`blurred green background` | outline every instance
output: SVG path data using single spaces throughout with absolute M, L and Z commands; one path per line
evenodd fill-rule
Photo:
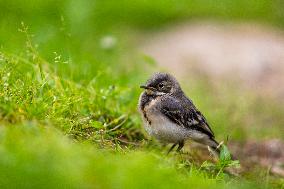
M 179 23 L 204 20 L 214 20 L 231 23 L 254 22 L 264 25 L 268 25 L 282 29 L 284 25 L 284 3 L 280 0 L 237 1 L 225 0 L 214 1 L 202 0 L 198 1 L 148 0 L 99 0 L 95 1 L 87 0 L 78 1 L 72 0 L 52 1 L 0 0 L 0 89 L 0 188 L 150 188 L 183 188 L 187 187 L 206 188 L 261 188 L 284 187 L 283 178 L 270 176 L 265 169 L 248 172 L 241 178 L 230 177 L 224 170 L 213 166 L 203 166 L 197 161 L 191 161 L 186 157 L 175 155 L 165 156 L 156 142 L 149 142 L 136 109 L 140 91 L 138 87 L 155 71 L 165 70 L 157 65 L 153 59 L 136 48 L 144 37 Z M 248 91 L 243 91 L 228 85 L 218 88 L 219 92 L 205 79 L 192 77 L 193 84 L 189 86 L 184 82 L 185 89 L 208 119 L 219 140 L 225 140 L 228 135 L 232 141 L 245 143 L 249 139 L 258 140 L 277 138 L 284 138 L 283 132 L 279 132 L 284 124 L 283 106 L 274 99 L 266 99 Z M 274 127 L 267 127 L 268 122 Z

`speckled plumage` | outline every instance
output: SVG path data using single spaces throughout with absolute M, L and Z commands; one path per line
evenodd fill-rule
M 139 101 L 139 109 L 142 115 L 146 131 L 152 136 L 164 143 L 172 143 L 174 144 L 170 151 L 176 144 L 180 144 L 178 150 L 182 148 L 185 140 L 190 139 L 210 147 L 218 152 L 217 148 L 218 144 L 214 138 L 214 134 L 202 113 L 196 108 L 191 100 L 186 97 L 179 84 L 175 78 L 169 74 L 165 73 L 156 73 L 148 80 L 145 86 L 140 86 L 146 90 L 141 95 Z

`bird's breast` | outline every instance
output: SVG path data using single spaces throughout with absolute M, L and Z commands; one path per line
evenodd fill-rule
M 186 130 L 183 127 L 176 124 L 169 120 L 166 116 L 161 113 L 160 106 L 160 100 L 161 100 L 158 96 L 158 98 L 152 100 L 146 105 L 142 111 L 143 115 L 144 125 L 145 129 L 148 133 L 150 135 L 156 138 L 161 141 L 166 142 L 170 142 L 175 143 L 181 141 L 185 139 L 187 134 Z

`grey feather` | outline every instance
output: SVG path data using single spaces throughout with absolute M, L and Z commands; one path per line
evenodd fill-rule
M 175 123 L 188 129 L 191 129 L 196 130 L 207 135 L 211 138 L 214 138 L 214 134 L 208 123 L 203 115 L 197 109 L 190 100 L 185 97 L 178 99 L 172 96 L 166 96 L 161 100 L 164 102 L 162 106 L 161 111 L 169 119 Z

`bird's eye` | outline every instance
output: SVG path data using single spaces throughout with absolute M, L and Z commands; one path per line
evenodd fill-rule
M 162 84 L 161 82 L 158 86 L 159 88 L 163 88 L 164 86 L 163 82 Z

